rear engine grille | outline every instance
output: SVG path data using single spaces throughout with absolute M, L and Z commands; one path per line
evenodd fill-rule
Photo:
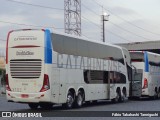
M 17 60 L 13 59 L 15 60 L 10 60 L 10 69 L 12 78 L 28 79 L 29 78 L 39 78 L 41 74 L 42 61 L 39 59 L 15 59 Z

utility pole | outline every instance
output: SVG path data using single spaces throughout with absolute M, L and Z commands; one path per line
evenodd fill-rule
M 102 18 L 102 39 L 104 43 L 105 41 L 105 21 L 109 21 L 109 15 L 107 13 L 103 13 Z
M 64 21 L 65 33 L 72 34 L 79 36 L 81 36 L 81 0 L 64 0 Z

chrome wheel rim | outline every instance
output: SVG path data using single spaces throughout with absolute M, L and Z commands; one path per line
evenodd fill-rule
M 72 107 L 73 102 L 74 100 L 72 96 L 73 95 L 68 95 L 67 98 L 67 103 L 68 107 Z
M 119 98 L 119 94 L 117 92 L 117 95 L 115 99 L 116 102 L 118 102 Z
M 78 105 L 81 106 L 82 104 L 83 99 L 81 95 L 79 93 L 77 100 Z

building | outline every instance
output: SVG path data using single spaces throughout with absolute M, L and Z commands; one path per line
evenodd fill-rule
M 160 54 L 160 41 L 146 41 L 145 42 L 141 42 L 127 43 L 123 43 L 117 44 L 117 45 L 124 47 L 129 50 L 137 50 L 144 51 L 148 51 Z

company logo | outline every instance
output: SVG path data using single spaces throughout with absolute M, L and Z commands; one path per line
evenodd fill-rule
M 11 117 L 11 112 L 2 112 L 2 117 Z
M 34 40 L 37 40 L 37 37 L 31 36 L 19 36 L 16 38 L 14 38 L 14 41 L 18 41 L 27 40 L 32 40 L 30 41 Z
M 17 51 L 16 53 L 17 57 L 19 55 L 34 55 L 34 52 L 26 51 Z
M 5 118 L 14 117 L 18 117 L 16 118 L 21 117 L 21 118 L 24 117 L 42 117 L 42 114 L 40 113 L 30 113 L 16 112 L 2 112 L 2 116 L 0 116 Z

